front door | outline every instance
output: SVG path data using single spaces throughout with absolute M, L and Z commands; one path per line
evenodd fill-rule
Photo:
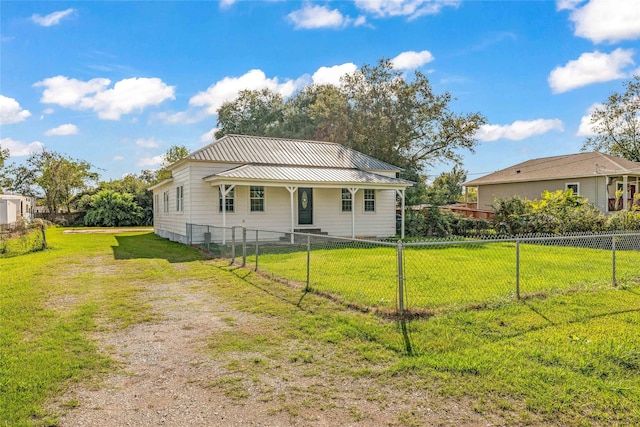
M 308 225 L 313 223 L 313 205 L 312 188 L 298 188 L 298 225 Z

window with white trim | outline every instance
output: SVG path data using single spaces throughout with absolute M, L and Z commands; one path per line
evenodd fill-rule
M 344 212 L 351 212 L 352 210 L 353 203 L 352 202 L 352 194 L 350 190 L 348 189 L 343 188 L 341 191 L 341 211 Z
M 184 190 L 183 186 L 178 186 L 176 189 L 176 211 L 179 212 L 183 212 L 184 208 Z
M 156 194 L 154 197 L 154 212 L 159 214 L 160 210 L 159 195 Z
M 577 183 L 566 183 L 565 186 L 565 190 L 569 190 L 569 189 L 573 190 L 573 194 L 575 195 L 579 195 L 579 183 L 575 182 Z
M 365 189 L 364 192 L 364 211 L 367 212 L 375 212 L 375 190 L 373 189 Z
M 250 212 L 264 212 L 265 208 L 265 191 L 264 186 L 250 186 Z
M 169 191 L 165 191 L 163 194 L 163 211 L 164 213 L 168 213 L 169 211 Z
M 229 190 L 225 197 L 225 207 L 226 207 L 225 211 L 228 212 L 234 212 L 234 206 L 235 188 L 231 188 L 233 189 Z M 219 188 L 219 212 L 222 212 L 222 193 Z M 231 186 L 226 186 L 225 189 L 227 189 Z

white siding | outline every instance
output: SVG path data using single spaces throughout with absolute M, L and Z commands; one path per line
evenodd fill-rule
M 220 163 L 189 162 L 173 171 L 173 181 L 153 190 L 161 205 L 154 211 L 154 227 L 158 235 L 186 243 L 186 223 L 219 226 L 223 226 L 223 216 L 219 209 L 218 186 L 205 182 L 203 178 L 239 165 Z M 265 186 L 265 212 L 250 212 L 249 186 L 239 185 L 235 187 L 234 212 L 226 212 L 225 227 L 242 226 L 268 230 L 291 231 L 291 206 L 289 191 L 283 187 Z M 341 188 L 313 188 L 313 224 L 308 226 L 299 226 L 297 220 L 298 192 L 294 192 L 294 229 L 318 229 L 331 235 L 351 237 L 351 212 L 341 212 Z M 395 235 L 395 209 L 396 205 L 395 190 L 375 190 L 376 212 L 364 212 L 364 189 L 358 189 L 353 206 L 355 213 L 355 235 L 363 237 L 387 237 Z M 176 211 L 176 189 L 179 185 L 184 187 L 184 210 L 180 212 Z M 169 191 L 169 212 L 165 213 L 163 207 L 163 195 L 164 191 Z M 395 172 L 377 172 L 395 178 Z

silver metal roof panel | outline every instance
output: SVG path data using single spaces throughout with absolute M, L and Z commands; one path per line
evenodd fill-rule
M 185 159 L 209 161 L 248 163 L 278 165 L 365 169 L 370 170 L 389 170 L 398 171 L 402 169 L 336 143 L 266 137 L 236 135 L 230 134 L 188 155 Z

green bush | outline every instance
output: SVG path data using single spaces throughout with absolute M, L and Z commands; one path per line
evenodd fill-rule
M 495 216 L 493 220 L 493 225 L 498 232 L 511 235 L 530 233 L 561 234 L 576 232 L 597 232 L 605 230 L 606 218 L 597 207 L 589 203 L 588 199 L 574 194 L 572 190 L 563 191 L 559 190 L 554 192 L 544 191 L 540 200 L 532 201 L 515 196 L 510 198 L 497 198 L 494 202 L 493 207 L 495 211 Z
M 90 197 L 88 204 L 88 208 L 84 218 L 85 224 L 89 226 L 104 226 L 108 227 L 137 225 L 143 217 L 142 209 L 134 200 L 132 195 L 127 193 L 121 193 L 110 190 L 103 190 Z
M 640 209 L 635 209 L 630 211 L 619 211 L 614 213 L 608 217 L 606 222 L 605 229 L 612 231 L 640 231 Z

